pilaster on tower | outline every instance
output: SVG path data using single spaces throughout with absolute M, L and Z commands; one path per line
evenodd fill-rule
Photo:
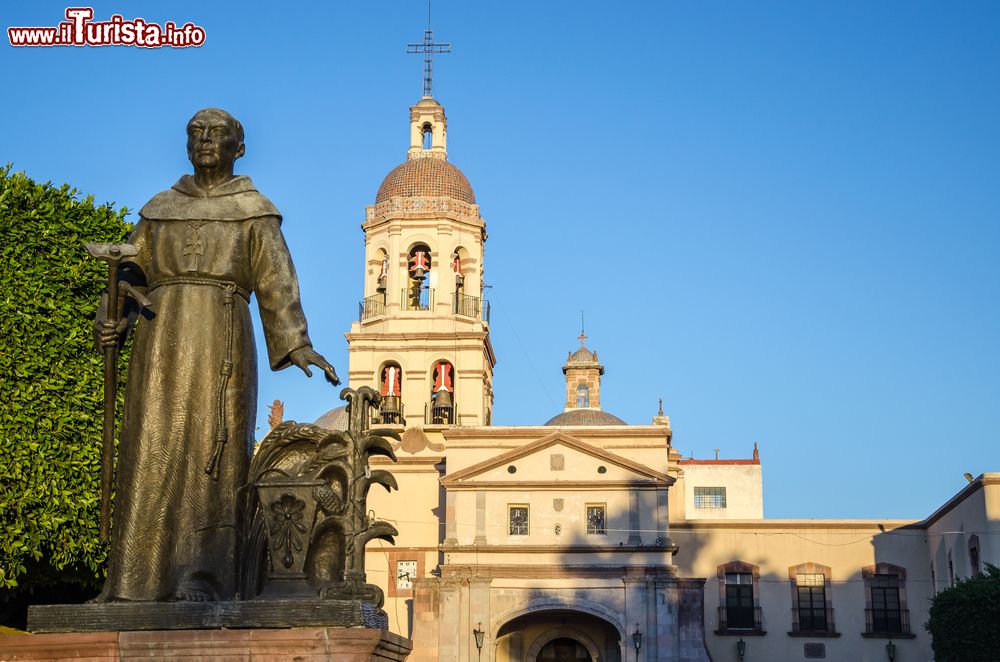
M 492 379 L 495 358 L 489 335 L 490 307 L 482 296 L 486 228 L 471 185 L 462 172 L 448 161 L 446 146 L 447 120 L 443 106 L 427 95 L 410 108 L 410 142 L 406 160 L 387 174 L 377 192 L 374 204 L 367 207 L 362 229 L 365 236 L 364 290 L 358 318 L 349 331 L 349 382 L 352 389 L 364 385 L 379 389 L 385 398 L 380 423 L 413 426 L 454 425 L 490 425 L 493 400 Z

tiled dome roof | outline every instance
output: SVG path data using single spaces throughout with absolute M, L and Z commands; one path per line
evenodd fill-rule
M 560 414 L 554 417 L 544 424 L 547 426 L 597 426 L 620 425 L 628 425 L 624 421 L 610 413 L 594 409 L 571 409 Z
M 347 406 L 341 406 L 330 410 L 315 421 L 313 425 L 333 431 L 347 430 L 349 422 L 347 410 Z
M 570 356 L 570 361 L 575 362 L 596 362 L 596 354 L 585 347 L 579 349 Z
M 380 203 L 394 197 L 435 197 L 446 196 L 472 204 L 476 203 L 474 193 L 468 180 L 458 168 L 443 159 L 428 157 L 411 158 L 393 169 L 384 179 L 378 190 L 375 203 Z

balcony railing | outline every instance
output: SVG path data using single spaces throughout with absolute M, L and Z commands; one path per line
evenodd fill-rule
M 433 308 L 434 304 L 434 288 L 421 288 L 417 290 L 409 288 L 401 290 L 401 309 L 405 311 L 418 310 L 429 310 Z
M 431 402 L 425 405 L 425 424 L 454 424 L 456 419 L 456 414 L 454 405 L 436 405 Z
M 887 635 L 892 634 L 901 635 L 910 634 L 908 609 L 877 609 L 867 608 L 865 612 L 866 620 L 866 634 L 875 635 Z
M 720 606 L 718 610 L 719 616 L 719 623 L 718 632 L 723 633 L 729 632 L 738 633 L 745 633 L 762 632 L 762 612 L 760 607 L 730 607 Z
M 385 293 L 380 293 L 365 298 L 359 304 L 359 318 L 362 322 L 375 317 L 384 316 L 385 312 Z
M 480 298 L 464 294 L 457 291 L 453 295 L 453 313 L 469 317 L 478 317 L 480 313 L 481 302 Z
M 490 302 L 482 300 L 481 298 L 463 294 L 457 291 L 453 295 L 453 303 L 452 310 L 453 314 L 461 315 L 467 317 L 480 318 L 488 324 L 490 320 Z
M 804 635 L 821 636 L 826 635 L 837 636 L 834 621 L 834 610 L 830 608 L 804 608 L 793 608 L 793 625 L 790 634 L 795 635 Z

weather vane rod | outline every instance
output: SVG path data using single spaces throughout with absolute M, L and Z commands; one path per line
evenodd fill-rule
M 430 0 L 428 0 L 428 25 L 424 33 L 423 43 L 412 43 L 407 45 L 407 53 L 424 54 L 424 70 L 423 97 L 432 97 L 432 55 L 436 53 L 451 53 L 451 46 L 450 42 L 444 42 L 438 43 L 434 41 L 433 32 L 431 28 L 431 5 Z

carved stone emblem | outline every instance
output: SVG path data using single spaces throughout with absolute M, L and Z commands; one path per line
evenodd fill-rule
M 553 510 L 557 512 L 562 512 L 564 505 L 564 498 L 553 498 Z

